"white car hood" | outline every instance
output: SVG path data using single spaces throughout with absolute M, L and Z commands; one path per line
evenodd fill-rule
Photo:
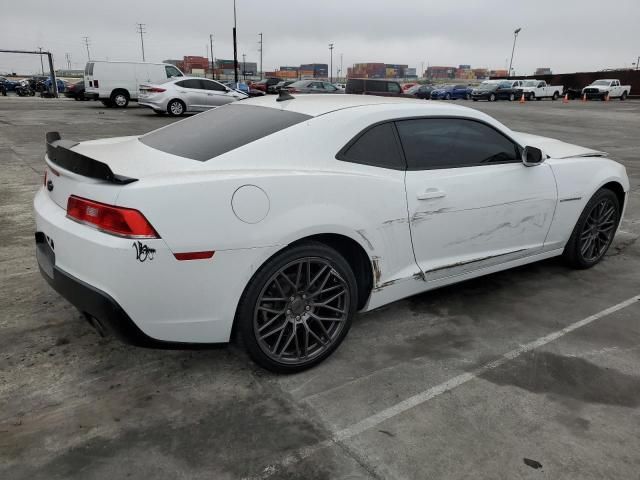
M 514 136 L 522 146 L 532 146 L 540 149 L 552 158 L 588 157 L 597 156 L 607 156 L 607 153 L 568 143 L 556 139 L 519 132 L 513 132 Z

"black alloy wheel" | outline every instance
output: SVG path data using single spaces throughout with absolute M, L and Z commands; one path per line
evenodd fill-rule
M 357 306 L 357 291 L 355 278 L 346 260 L 335 250 L 323 244 L 314 242 L 295 246 L 271 259 L 260 269 L 249 284 L 240 302 L 236 319 L 241 338 L 254 361 L 268 370 L 284 373 L 291 373 L 303 370 L 319 363 L 331 354 L 340 344 L 349 330 Z
M 600 189 L 592 198 L 585 207 L 574 229 L 563 254 L 568 263 L 577 268 L 589 268 L 598 263 L 604 256 L 611 244 L 620 219 L 620 205 L 615 193 L 607 189 Z

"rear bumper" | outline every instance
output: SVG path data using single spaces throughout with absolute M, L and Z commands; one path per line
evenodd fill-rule
M 142 347 L 159 347 L 166 343 L 153 339 L 142 332 L 118 303 L 106 293 L 78 279 L 61 269 L 55 266 L 55 253 L 49 242 L 51 240 L 42 232 L 36 232 L 36 254 L 39 268 L 43 278 L 48 282 L 51 287 L 84 314 L 89 316 L 100 325 L 100 330 L 105 330 L 119 338 L 123 342 Z

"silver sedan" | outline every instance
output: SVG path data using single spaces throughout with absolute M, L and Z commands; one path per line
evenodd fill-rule
M 179 116 L 187 113 L 203 111 L 249 97 L 244 93 L 230 88 L 216 81 L 203 78 L 191 78 L 179 77 L 171 79 L 164 83 L 156 85 L 144 84 L 140 86 L 138 100 L 139 105 L 149 107 L 159 114 L 167 113 L 172 116 Z
M 343 91 L 330 82 L 315 80 L 302 80 L 293 83 L 284 88 L 291 93 L 344 93 L 344 89 Z

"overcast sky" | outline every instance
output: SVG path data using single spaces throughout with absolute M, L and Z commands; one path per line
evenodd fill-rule
M 303 63 L 329 62 L 328 42 L 334 43 L 334 72 L 339 66 L 342 53 L 344 70 L 354 62 L 405 63 L 420 70 L 422 65 L 447 65 L 470 64 L 474 67 L 505 68 L 511 53 L 514 28 L 521 27 L 513 65 L 517 74 L 529 74 L 537 67 L 551 67 L 556 73 L 630 66 L 640 54 L 640 0 L 616 0 L 609 4 L 593 0 L 530 0 L 526 1 L 466 0 L 447 1 L 407 0 L 393 1 L 371 0 L 328 0 L 309 2 L 290 0 L 237 0 L 238 16 L 239 57 L 246 52 L 248 61 L 258 60 L 258 32 L 264 33 L 264 70 Z M 136 22 L 146 23 L 145 47 L 147 62 L 192 55 L 206 55 L 210 32 L 214 35 L 214 57 L 232 58 L 233 0 L 185 0 L 168 2 L 160 0 L 59 1 L 51 0 L 7 1 L 0 10 L 0 49 L 35 49 L 40 46 L 53 52 L 57 68 L 66 67 L 65 53 L 71 54 L 72 68 L 83 68 L 88 57 L 81 37 L 89 35 L 91 55 L 93 59 L 141 60 L 140 39 L 136 32 Z M 0 72 L 32 73 L 40 69 L 39 57 L 0 53 Z

